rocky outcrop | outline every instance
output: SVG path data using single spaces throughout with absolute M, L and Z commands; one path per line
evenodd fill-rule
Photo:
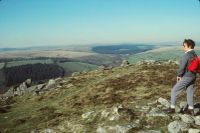
M 168 131 L 171 133 L 178 133 L 182 132 L 190 130 L 189 129 L 189 125 L 188 124 L 183 122 L 184 121 L 176 121 L 178 120 L 171 122 L 168 126 Z
M 156 100 L 156 101 L 140 107 L 136 107 L 141 113 L 141 114 L 145 113 L 146 115 L 147 116 L 142 115 L 138 118 L 140 119 L 135 119 L 135 111 L 136 110 L 125 107 L 123 104 L 115 105 L 112 107 L 99 110 L 91 110 L 82 114 L 81 119 L 87 123 L 90 123 L 97 122 L 96 132 L 99 133 L 108 133 L 112 132 L 117 133 L 127 133 L 131 132 L 142 133 L 162 133 L 163 131 L 161 130 L 138 130 L 143 127 L 149 128 L 151 129 L 151 126 L 146 123 L 144 126 L 142 122 L 144 118 L 147 119 L 151 120 L 160 118 L 166 120 L 170 121 L 169 122 L 166 126 L 167 129 L 169 133 L 179 133 L 184 132 L 195 133 L 199 133 L 199 129 L 195 129 L 192 125 L 194 124 L 198 125 L 200 122 L 200 116 L 191 116 L 186 114 L 182 114 L 179 112 L 171 115 L 163 113 L 162 109 L 169 107 L 169 102 L 165 99 L 161 97 Z M 72 132 L 78 132 L 82 131 L 87 132 L 87 128 L 83 125 L 79 125 L 75 126 L 76 124 L 73 126 L 67 122 L 68 123 L 68 127 L 67 128 Z M 181 102 L 179 108 L 184 108 L 185 106 L 184 102 Z M 55 129 L 59 128 L 61 131 L 61 125 L 60 125 Z M 62 129 L 64 130 L 66 127 Z M 148 122 L 151 123 L 151 121 Z M 78 126 L 79 128 L 76 127 Z
M 182 110 L 187 108 L 187 102 L 180 102 L 180 106 L 175 107 L 179 109 L 180 110 L 175 112 L 177 113 L 173 114 L 169 115 L 170 114 L 165 114 L 162 110 L 169 107 L 170 105 L 170 103 L 165 99 L 161 97 L 156 101 L 158 102 L 148 103 L 148 106 L 143 106 L 147 109 L 146 111 L 147 117 L 162 117 L 169 118 L 171 122 L 169 123 L 167 127 L 169 132 L 172 133 L 190 132 L 197 132 L 200 130 L 198 129 L 192 129 L 191 126 L 195 124 L 195 125 L 199 126 L 200 124 L 200 116 L 193 116 L 186 114 L 182 114 Z M 151 110 L 148 109 L 151 108 Z M 198 114 L 198 112 L 195 113 Z
M 48 128 L 46 129 L 45 129 L 41 131 L 35 130 L 33 130 L 29 133 L 58 133 L 52 129 Z
M 156 60 L 141 60 L 143 61 L 139 61 L 135 64 L 140 65 L 144 65 L 142 64 L 150 65 L 157 64 L 155 65 L 168 64 L 179 64 L 179 62 L 175 60 L 162 61 Z
M 167 107 L 167 109 L 170 105 L 170 103 L 165 99 L 161 97 L 156 101 L 158 102 L 165 107 Z
M 106 65 L 103 65 L 99 66 L 99 69 L 102 70 L 109 70 L 113 68 L 113 66 Z
M 139 125 L 137 122 L 133 122 L 134 112 L 132 109 L 127 108 L 122 105 L 117 105 L 119 106 L 114 106 L 110 108 L 107 108 L 103 110 L 95 111 L 90 111 L 83 114 L 82 115 L 82 119 L 84 119 L 86 121 L 92 121 L 98 118 L 99 120 L 103 122 L 104 123 L 99 123 L 99 125 L 96 130 L 97 133 L 107 133 L 111 132 L 122 133 L 127 133 L 130 131 L 139 127 Z M 106 120 L 107 121 L 111 123 L 113 122 L 116 123 L 120 123 L 120 121 L 124 120 L 125 117 L 126 119 L 126 123 L 124 124 L 118 124 L 112 125 L 114 124 L 109 125 L 105 125 Z
M 155 64 L 160 64 L 161 62 L 154 60 L 143 60 L 136 63 L 137 65 L 148 64 L 146 65 Z
M 200 129 L 196 129 L 190 128 L 188 131 L 188 133 L 200 133 Z
M 121 65 L 119 66 L 124 67 L 130 65 L 129 61 L 127 60 L 123 60 Z
M 163 112 L 158 108 L 152 108 L 150 112 L 146 114 L 148 115 L 146 116 L 154 116 L 163 117 L 167 117 L 168 115 Z
M 169 61 L 165 62 L 165 64 L 177 64 L 178 66 L 179 62 L 175 60 L 167 60 Z
M 162 133 L 162 131 L 151 130 L 148 130 L 144 131 L 140 131 L 137 133 Z
M 111 132 L 118 133 L 127 133 L 132 129 L 137 128 L 137 125 L 135 124 L 128 124 L 124 125 L 120 125 L 110 126 L 98 127 L 96 132 L 99 133 L 107 133 Z
M 17 96 L 22 95 L 31 90 L 33 87 L 31 87 L 31 79 L 27 79 L 27 80 L 23 82 L 23 83 L 18 86 L 11 87 L 4 95 L 6 97 Z
M 74 72 L 72 73 L 72 77 L 73 77 L 77 76 L 81 74 L 81 72 Z
M 181 113 L 179 116 L 183 122 L 187 123 L 188 124 L 193 124 L 195 121 L 193 117 L 189 115 L 185 114 L 182 115 Z
M 61 84 L 65 83 L 64 82 L 62 78 L 59 78 L 55 79 L 50 79 L 48 82 L 40 84 L 34 85 L 32 85 L 31 79 L 28 79 L 18 86 L 11 87 L 4 95 L 3 93 L 3 97 L 8 97 L 19 96 L 23 95 L 28 92 L 32 92 L 37 94 L 38 96 L 41 92 L 42 93 L 46 91 L 50 91 L 49 90 L 62 88 Z M 69 87 L 73 86 L 71 85 L 73 84 L 69 84 Z
M 47 84 L 45 88 L 45 89 L 49 90 L 47 89 L 52 89 L 56 87 L 56 81 L 54 79 L 50 79 Z

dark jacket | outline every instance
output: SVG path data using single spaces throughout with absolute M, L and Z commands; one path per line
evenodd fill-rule
M 177 73 L 177 76 L 180 77 L 191 77 L 196 78 L 196 73 L 194 73 L 188 70 L 188 68 L 191 62 L 192 57 L 196 56 L 196 54 L 194 50 L 190 50 L 192 51 L 189 51 L 182 56 L 180 63 L 180 67 Z

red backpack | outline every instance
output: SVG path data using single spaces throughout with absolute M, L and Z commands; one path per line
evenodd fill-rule
M 189 69 L 191 72 L 200 73 L 200 57 L 196 56 L 194 56 L 191 60 L 191 62 L 189 66 Z

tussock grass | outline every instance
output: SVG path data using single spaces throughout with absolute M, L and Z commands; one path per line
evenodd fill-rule
M 62 89 L 47 92 L 38 96 L 28 93 L 23 96 L 15 97 L 12 100 L 9 104 L 10 108 L 5 110 L 7 112 L 0 112 L 0 132 L 11 133 L 13 132 L 18 133 L 29 132 L 34 129 L 54 128 L 61 132 L 60 126 L 64 127 L 66 131 L 70 131 L 70 124 L 74 125 L 79 124 L 77 125 L 82 131 L 82 126 L 87 129 L 87 132 L 95 132 L 99 124 L 109 125 L 124 124 L 128 122 L 133 122 L 140 118 L 142 126 L 134 131 L 144 129 L 159 129 L 163 131 L 167 131 L 166 127 L 169 122 L 169 119 L 147 117 L 135 108 L 137 106 L 145 106 L 148 102 L 152 102 L 161 97 L 165 98 L 169 100 L 170 98 L 171 89 L 176 82 L 176 71 L 178 67 L 175 65 L 169 65 L 142 65 L 141 66 L 133 65 L 126 67 L 117 67 L 110 70 L 105 70 L 93 71 L 73 77 L 68 78 L 64 78 L 68 83 L 62 85 Z M 108 121 L 100 119 L 99 115 L 88 121 L 83 120 L 81 117 L 82 114 L 91 111 L 100 111 L 114 106 L 121 104 L 125 106 L 127 110 L 121 110 L 123 115 L 128 113 L 119 121 Z M 198 77 L 197 82 L 197 87 L 195 95 L 195 101 L 200 101 L 199 85 L 200 81 Z M 186 94 L 185 92 L 180 95 L 178 102 L 182 101 L 186 101 Z M 74 85 L 67 88 L 67 84 L 72 84 Z M 1 105 L 1 108 L 6 105 Z

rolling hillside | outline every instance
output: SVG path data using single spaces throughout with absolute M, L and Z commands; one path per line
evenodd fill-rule
M 147 60 L 156 60 L 161 61 L 176 60 L 176 61 L 180 60 L 180 58 L 184 53 L 184 51 L 179 47 L 162 47 L 160 48 L 156 48 L 158 49 L 151 50 L 144 52 L 139 53 L 134 55 L 131 55 L 128 59 L 129 62 L 132 63 L 137 63 L 138 61 Z M 196 48 L 195 50 L 198 55 L 200 55 L 200 48 Z
M 172 86 L 176 83 L 176 71 L 178 67 L 176 64 L 164 64 L 160 65 L 154 64 L 147 65 L 143 64 L 141 65 L 132 65 L 125 67 L 117 67 L 107 70 L 97 70 L 84 73 L 71 77 L 67 77 L 59 80 L 56 87 L 50 91 L 36 95 L 32 92 L 21 96 L 10 98 L 5 102 L 1 101 L 0 112 L 0 131 L 3 133 L 11 133 L 13 132 L 18 133 L 37 132 L 42 133 L 47 132 L 70 133 L 74 132 L 81 133 L 103 133 L 103 131 L 110 133 L 116 132 L 115 130 L 119 130 L 118 132 L 135 133 L 145 131 L 155 130 L 156 131 L 166 133 L 168 124 L 173 121 L 175 117 L 157 113 L 157 116 L 151 115 L 151 111 L 154 109 L 161 110 L 163 106 L 152 104 L 159 104 L 156 101 L 161 97 L 169 100 Z M 197 85 L 197 93 L 195 93 L 195 101 L 200 102 L 200 89 Z M 182 93 L 178 102 L 177 105 L 181 102 L 186 100 L 185 93 Z M 200 82 L 199 77 L 197 83 Z

